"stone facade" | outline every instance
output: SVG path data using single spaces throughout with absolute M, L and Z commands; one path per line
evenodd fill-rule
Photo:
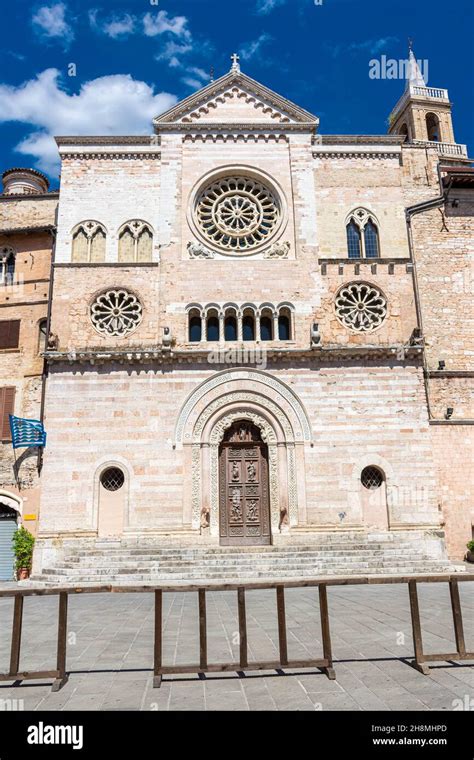
M 59 140 L 62 168 L 51 323 L 58 344 L 46 353 L 49 364 L 45 416 L 49 439 L 45 454 L 36 573 L 56 560 L 64 542 L 108 538 L 218 546 L 223 493 L 218 464 L 222 436 L 235 421 L 250 421 L 260 432 L 268 454 L 271 542 L 280 545 L 317 540 L 324 533 L 412 535 L 431 556 L 442 556 L 445 524 L 451 558 L 460 559 L 470 535 L 472 501 L 466 481 L 460 486 L 442 448 L 457 439 L 468 452 L 471 417 L 468 395 L 470 379 L 468 261 L 473 212 L 463 194 L 461 207 L 449 205 L 454 185 L 435 207 L 407 213 L 408 208 L 441 196 L 440 176 L 450 176 L 436 147 L 422 147 L 399 136 L 318 136 L 318 119 L 243 75 L 234 64 L 232 72 L 156 119 L 153 138 L 70 138 Z M 146 223 L 154 236 L 148 261 L 127 261 L 119 254 L 124 226 L 135 219 Z M 367 257 L 349 257 L 347 231 L 352 219 L 359 228 Z M 382 486 L 372 491 L 361 481 L 366 467 L 382 475 Z M 101 535 L 101 513 L 115 508 L 113 535 Z M 102 476 L 110 469 L 121 484 L 112 498 Z M 445 405 L 455 408 L 456 425 L 444 419 Z M 449 377 L 437 370 L 439 359 L 445 359 Z M 93 242 L 99 226 L 107 238 Z

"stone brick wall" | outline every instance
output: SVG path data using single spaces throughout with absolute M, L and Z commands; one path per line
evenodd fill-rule
M 58 199 L 56 194 L 47 195 L 11 196 L 4 196 L 0 194 L 0 229 L 7 229 L 48 225 L 54 225 Z
M 447 370 L 474 370 L 474 313 L 472 308 L 474 252 L 473 236 L 474 230 L 474 199 L 463 190 L 453 191 L 453 196 L 460 196 L 460 208 L 443 207 L 415 216 L 413 220 L 413 235 L 418 274 L 424 329 L 427 341 L 428 364 L 430 369 L 437 369 L 439 360 L 445 360 Z
M 317 212 L 319 256 L 326 258 L 347 257 L 346 220 L 350 212 L 359 207 L 366 208 L 374 215 L 379 225 L 380 253 L 383 258 L 409 257 L 407 235 L 404 213 L 404 201 L 402 183 L 401 150 L 391 152 L 390 157 L 378 157 L 376 153 L 371 158 L 363 154 L 359 157 L 343 156 L 335 158 L 317 157 L 314 161 L 315 184 L 317 189 Z
M 123 224 L 134 219 L 145 220 L 156 233 L 162 226 L 160 203 L 160 175 L 159 158 L 144 158 L 136 159 L 132 157 L 122 159 L 94 159 L 64 158 L 62 164 L 61 189 L 61 199 L 58 216 L 58 231 L 56 257 L 56 262 L 71 262 L 72 231 L 79 223 L 89 220 L 100 222 L 106 228 L 106 262 L 118 262 L 118 233 Z M 159 238 L 155 234 L 154 260 L 158 260 L 158 249 Z
M 430 427 L 433 453 L 438 472 L 440 501 L 444 517 L 448 551 L 451 558 L 461 560 L 465 555 L 467 542 L 473 539 L 474 512 L 473 485 L 474 475 L 473 469 L 474 435 L 474 426 L 459 425 L 435 425 Z
M 175 425 L 186 398 L 204 379 L 214 377 L 214 368 L 196 365 L 155 370 L 146 367 L 125 369 L 117 364 L 97 369 L 83 368 L 80 373 L 59 365 L 54 367 L 49 378 L 46 422 L 50 435 L 50 444 L 45 456 L 42 501 L 42 532 L 46 534 L 62 531 L 94 531 L 97 526 L 97 483 L 99 468 L 105 463 L 116 463 L 126 468 L 130 479 L 129 505 L 126 525 L 130 530 L 173 531 L 189 526 L 186 516 L 189 510 L 187 501 L 190 473 L 185 466 L 185 450 L 175 447 Z M 427 417 L 423 401 L 424 388 L 421 369 L 407 365 L 339 365 L 316 368 L 303 364 L 293 368 L 274 366 L 269 375 L 283 381 L 301 400 L 309 415 L 314 445 L 304 444 L 307 523 L 317 527 L 341 526 L 340 512 L 344 512 L 344 526 L 360 525 L 362 520 L 360 473 L 364 466 L 375 463 L 385 470 L 390 493 L 390 521 L 393 526 L 436 526 L 439 521 L 436 488 Z M 250 385 L 243 381 L 239 387 L 247 391 Z

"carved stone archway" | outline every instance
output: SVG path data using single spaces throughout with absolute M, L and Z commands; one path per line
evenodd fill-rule
M 311 428 L 306 410 L 293 390 L 279 379 L 264 371 L 237 368 L 217 373 L 199 385 L 185 400 L 176 424 L 175 435 L 175 447 L 183 450 L 183 468 L 192 475 L 185 483 L 183 494 L 183 522 L 193 530 L 198 530 L 217 539 L 219 535 L 218 510 L 218 457 L 219 445 L 225 431 L 237 419 L 246 419 L 256 424 L 269 448 L 269 479 L 272 534 L 287 533 L 291 527 L 307 525 L 305 448 L 312 445 Z
M 208 424 L 204 427 L 202 440 L 193 440 L 191 457 L 192 481 L 192 526 L 217 538 L 219 530 L 219 484 L 218 480 L 219 448 L 226 430 L 237 420 L 247 420 L 260 429 L 262 438 L 268 448 L 270 509 L 272 534 L 289 531 L 290 523 L 298 522 L 297 477 L 295 444 L 291 439 L 287 441 L 281 440 L 281 430 L 277 433 L 278 422 L 269 418 L 268 411 L 263 412 L 244 406 L 235 406 L 230 410 L 224 398 L 220 409 L 208 420 Z

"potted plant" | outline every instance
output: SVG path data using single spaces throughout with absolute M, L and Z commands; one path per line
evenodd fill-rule
M 468 551 L 466 557 L 467 561 L 473 563 L 474 563 L 474 540 L 472 540 L 467 543 L 467 547 Z
M 17 576 L 17 580 L 24 580 L 28 579 L 31 570 L 34 544 L 35 540 L 32 534 L 22 526 L 14 533 L 12 541 L 15 557 L 15 565 Z

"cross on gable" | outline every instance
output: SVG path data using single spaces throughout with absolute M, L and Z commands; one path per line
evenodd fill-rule
M 234 53 L 231 57 L 232 63 L 233 61 L 232 70 L 236 71 L 240 71 L 240 63 L 239 65 L 240 60 L 240 56 L 236 53 Z

